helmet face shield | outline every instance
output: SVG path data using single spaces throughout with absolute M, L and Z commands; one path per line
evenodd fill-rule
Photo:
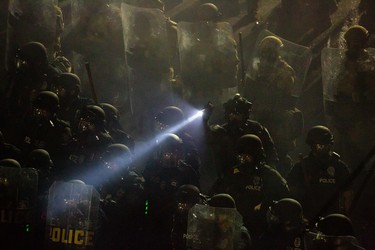
M 277 212 L 273 211 L 272 204 L 267 211 L 266 215 L 267 223 L 272 227 L 277 227 L 281 229 L 286 234 L 298 231 L 302 229 L 303 227 L 303 218 L 300 217 L 298 213 L 293 213 L 293 211 L 290 211 L 290 215 L 291 214 L 295 215 L 288 218 L 280 218 L 280 215 L 277 214 Z
M 317 157 L 322 158 L 328 158 L 329 156 L 332 152 L 333 147 L 333 143 L 329 143 L 327 144 L 316 144 L 312 145 L 312 151 Z
M 63 86 L 57 85 L 58 86 L 54 86 L 53 91 L 53 92 L 57 94 L 60 99 L 62 99 L 67 95 L 67 91 L 66 90 Z
M 172 168 L 177 167 L 178 162 L 180 157 L 179 156 L 177 152 L 169 152 L 165 151 L 165 152 L 162 151 L 160 155 L 160 163 L 161 167 L 166 168 Z
M 239 164 L 239 165 L 244 166 L 250 166 L 254 164 L 255 162 L 255 157 L 248 153 L 242 153 L 237 155 L 237 160 Z
M 49 111 L 43 108 L 37 107 L 33 107 L 32 116 L 34 120 L 40 122 L 48 120 L 50 118 L 50 114 Z
M 83 117 L 79 119 L 78 127 L 78 131 L 82 133 L 92 132 L 96 130 L 96 127 L 94 121 L 88 117 Z
M 154 124 L 155 133 L 156 132 L 158 133 L 163 132 L 167 132 L 167 131 L 169 127 L 169 126 L 157 120 L 156 120 Z

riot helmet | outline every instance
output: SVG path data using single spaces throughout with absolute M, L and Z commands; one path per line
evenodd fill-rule
M 281 40 L 275 36 L 268 36 L 264 38 L 263 38 L 259 45 L 259 49 L 260 55 L 261 60 L 266 60 L 264 61 L 272 62 L 279 58 L 279 51 L 283 46 L 283 44 Z
M 68 181 L 68 183 L 77 184 L 82 185 L 86 185 L 84 181 L 78 179 L 75 179 Z
M 197 20 L 200 21 L 217 21 L 221 16 L 222 15 L 218 8 L 215 4 L 211 3 L 204 3 L 199 6 L 197 10 Z
M 86 133 L 95 132 L 100 130 L 104 130 L 106 122 L 104 110 L 100 107 L 96 105 L 87 105 L 78 111 L 76 115 L 76 123 L 78 126 L 78 132 L 81 133 Z
M 53 166 L 54 165 L 49 153 L 49 152 L 44 149 L 36 149 L 32 151 L 31 151 L 28 157 L 28 166 L 37 169 L 41 169 L 46 170 L 44 169 L 50 170 Z
M 140 175 L 133 171 L 129 171 L 127 174 L 120 179 L 119 187 L 120 188 L 116 190 L 115 198 L 117 202 L 125 202 L 127 206 L 128 205 L 133 206 L 138 206 L 144 204 L 144 197 L 145 179 Z
M 28 157 L 27 162 L 27 166 L 31 168 L 35 168 L 38 172 L 40 181 L 42 179 L 50 178 L 49 177 L 52 169 L 54 165 L 49 153 L 46 150 L 42 149 L 36 149 L 32 151 L 31 151 Z
M 311 146 L 315 144 L 323 144 L 321 145 L 333 144 L 334 140 L 333 135 L 329 128 L 326 127 L 321 125 L 317 125 L 317 126 L 312 127 L 308 132 L 306 139 L 306 145 L 307 143 L 310 147 Z
M 223 105 L 226 120 L 229 122 L 231 121 L 240 119 L 241 121 L 245 121 L 249 118 L 249 114 L 252 108 L 252 103 L 250 102 L 239 94 L 237 94 L 232 98 L 230 99 L 225 103 Z
M 332 153 L 332 149 L 334 140 L 332 132 L 326 127 L 324 126 L 319 125 L 311 128 L 308 133 L 306 139 L 306 144 L 308 144 L 315 155 L 319 157 L 326 158 Z
M 155 116 L 156 128 L 157 132 L 165 131 L 172 127 L 182 123 L 185 119 L 183 111 L 179 108 L 174 106 L 166 106 L 162 111 L 158 113 L 156 117 Z
M 196 204 L 200 203 L 201 201 L 202 196 L 200 192 L 199 188 L 193 185 L 187 184 L 188 185 L 183 185 L 179 187 L 176 193 L 177 212 L 183 214 L 187 214 L 188 210 Z
M 61 98 L 77 97 L 79 95 L 80 91 L 81 80 L 80 79 L 76 74 L 70 73 L 62 73 L 57 77 L 56 82 L 54 88 L 54 92 Z
M 228 208 L 236 208 L 236 204 L 234 198 L 230 195 L 226 193 L 222 193 L 212 196 L 208 201 L 208 205 L 213 207 Z
M 346 216 L 342 214 L 331 214 L 322 218 L 316 223 L 316 227 L 318 231 L 325 235 L 330 236 L 354 236 L 354 232 L 352 223 L 350 219 Z
M 118 143 L 114 144 L 108 145 L 103 155 L 103 159 L 105 167 L 113 171 L 123 170 L 127 170 L 129 167 L 132 161 L 132 155 L 130 149 L 126 146 L 123 144 Z
M 285 233 L 303 230 L 305 222 L 303 214 L 303 210 L 301 204 L 297 200 L 289 198 L 283 198 L 278 201 L 274 202 L 269 208 L 267 215 L 267 221 L 270 227 L 277 227 L 281 229 Z
M 57 113 L 60 107 L 59 101 L 59 97 L 53 92 L 49 91 L 41 91 L 36 97 L 33 102 L 33 118 L 39 121 L 47 120 L 49 119 Z
M 159 163 L 161 167 L 166 168 L 172 168 L 177 167 L 180 160 L 182 160 L 183 156 L 183 143 L 179 136 L 169 133 L 164 135 L 159 139 L 157 140 L 158 148 Z
M 105 113 L 106 121 L 109 127 L 115 126 L 119 125 L 120 116 L 120 112 L 119 111 L 116 107 L 111 104 L 107 103 L 101 103 L 100 106 L 103 110 Z
M 48 66 L 47 49 L 42 43 L 38 42 L 29 42 L 24 45 L 17 51 L 16 56 L 16 70 L 20 73 L 28 73 L 32 74 L 45 72 Z
M 13 159 L 8 158 L 0 160 L 0 167 L 4 167 L 15 168 L 20 169 L 21 167 L 20 163 L 17 160 Z
M 240 166 L 254 166 L 256 165 L 265 159 L 265 154 L 262 143 L 261 139 L 257 136 L 253 134 L 246 134 L 239 138 L 237 142 L 236 147 L 237 158 Z
M 368 30 L 364 27 L 359 25 L 353 25 L 355 26 L 351 26 L 346 32 L 345 31 L 344 38 L 347 44 L 348 49 L 364 49 L 369 38 L 369 34 Z

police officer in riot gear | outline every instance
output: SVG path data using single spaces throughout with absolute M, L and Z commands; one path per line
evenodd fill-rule
M 157 137 L 161 134 L 168 133 L 174 133 L 180 137 L 183 142 L 184 154 L 186 163 L 193 167 L 196 172 L 200 172 L 200 159 L 197 148 L 196 141 L 186 128 L 188 125 L 185 118 L 184 112 L 179 108 L 175 106 L 167 106 L 162 109 L 155 117 L 155 130 Z
M 127 146 L 123 144 L 115 143 L 107 146 L 101 157 L 102 169 L 99 183 L 100 183 L 101 188 L 99 188 L 102 197 L 105 198 L 108 196 L 112 199 L 116 200 L 117 191 L 118 191 L 121 181 L 125 179 L 129 172 L 133 172 L 136 174 L 132 168 L 134 168 L 133 163 L 133 158 L 132 154 L 130 150 Z
M 284 198 L 274 202 L 269 208 L 267 212 L 267 220 L 268 226 L 265 232 L 262 236 L 258 249 L 304 249 L 304 234 L 307 226 L 307 222 L 304 218 L 303 209 L 300 203 L 296 200 L 289 198 Z
M 199 177 L 195 170 L 184 161 L 184 153 L 182 140 L 176 134 L 167 134 L 160 137 L 158 141 L 157 152 L 157 157 L 149 162 L 146 166 L 143 174 L 146 180 L 146 192 L 149 203 L 149 209 L 146 221 L 147 230 L 149 236 L 145 243 L 149 247 L 153 246 L 154 248 L 167 249 L 171 247 L 170 237 L 175 200 L 175 196 L 177 191 L 180 186 L 188 184 L 199 186 Z
M 233 166 L 229 174 L 217 182 L 214 189 L 215 193 L 228 193 L 235 199 L 238 211 L 244 218 L 244 224 L 248 229 L 253 240 L 257 242 L 259 238 L 266 228 L 266 213 L 273 200 L 278 200 L 287 196 L 289 191 L 286 181 L 276 170 L 265 164 L 265 154 L 262 143 L 259 137 L 253 134 L 246 134 L 239 138 L 236 145 L 236 149 L 237 165 Z
M 346 164 L 341 160 L 339 155 L 332 150 L 334 139 L 330 129 L 324 126 L 319 125 L 311 128 L 308 133 L 306 139 L 306 144 L 310 146 L 311 150 L 309 155 L 305 156 L 301 161 L 295 164 L 287 178 L 291 191 L 291 196 L 300 201 L 304 209 L 306 218 L 310 221 L 314 221 L 320 216 L 324 215 L 330 212 L 346 212 L 350 208 L 352 197 L 351 187 L 344 187 L 343 185 L 349 176 L 349 170 Z M 340 192 L 340 198 L 335 200 L 328 209 L 327 211 L 321 211 L 327 203 L 334 198 L 333 194 L 338 191 Z
M 122 144 L 116 143 L 108 146 L 102 156 L 102 168 L 100 176 L 97 181 L 100 184 L 94 184 L 100 186 L 99 191 L 103 200 L 102 205 L 105 216 L 103 223 L 103 231 L 100 237 L 99 249 L 108 249 L 109 246 L 112 249 L 140 249 L 141 235 L 141 230 L 143 226 L 145 199 L 145 180 L 141 175 L 134 171 L 133 167 L 132 154 L 129 148 Z
M 188 185 L 183 185 L 179 187 L 176 193 L 175 202 L 175 210 L 173 216 L 173 221 L 171 233 L 171 242 L 173 250 L 182 250 L 186 249 L 187 228 L 188 222 L 188 213 L 190 209 L 196 204 L 206 204 L 206 198 L 200 192 L 199 188 L 193 185 L 187 184 Z
M 187 38 L 187 44 L 179 44 L 181 69 L 180 75 L 184 86 L 184 99 L 196 108 L 201 108 L 210 99 L 213 103 L 222 103 L 225 89 L 237 87 L 237 67 L 238 63 L 237 46 L 236 42 L 231 31 L 231 26 L 224 22 L 220 22 L 221 16 L 221 12 L 215 4 L 211 3 L 203 3 L 197 7 L 195 21 L 191 23 L 182 23 L 177 27 L 183 39 Z
M 235 144 L 240 137 L 246 134 L 255 134 L 261 139 L 265 152 L 265 159 L 268 164 L 272 166 L 275 166 L 278 160 L 277 152 L 274 145 L 273 140 L 266 127 L 256 121 L 249 119 L 250 113 L 252 109 L 252 103 L 245 98 L 238 94 L 237 94 L 223 105 L 224 109 L 224 117 L 227 122 L 222 125 L 212 125 L 207 127 L 208 133 L 208 143 L 213 145 L 214 149 L 217 154 L 214 160 L 219 162 L 215 164 L 221 167 L 219 168 L 220 175 L 226 175 L 229 169 L 236 164 L 235 153 Z M 213 107 L 207 106 L 203 117 L 205 124 L 208 120 Z
M 72 137 L 70 127 L 68 123 L 62 120 L 61 121 L 57 115 L 60 107 L 58 95 L 50 91 L 43 91 L 38 94 L 33 102 L 33 107 L 31 115 L 29 118 L 25 119 L 24 126 L 20 133 L 21 135 L 19 146 L 26 158 L 31 151 L 35 149 L 44 149 L 48 151 L 56 166 L 56 171 L 59 172 L 63 169 L 68 149 L 67 147 Z
M 352 170 L 360 162 L 373 145 L 372 141 L 375 139 L 372 132 L 374 125 L 374 105 L 375 101 L 374 97 L 375 89 L 373 82 L 375 75 L 375 50 L 367 47 L 369 36 L 369 32 L 365 27 L 358 25 L 354 25 L 347 30 L 344 36 L 347 46 L 341 67 L 336 70 L 340 70 L 334 79 L 333 85 L 336 91 L 335 93 L 332 113 L 330 115 L 333 132 L 336 138 L 336 148 L 343 154 L 343 158 Z
M 17 52 L 15 59 L 15 72 L 11 72 L 11 76 L 10 83 L 5 90 L 8 100 L 9 117 L 15 121 L 13 122 L 19 122 L 19 119 L 23 119 L 25 115 L 30 111 L 32 103 L 39 91 L 50 90 L 52 83 L 59 73 L 57 69 L 52 67 L 48 62 L 46 47 L 42 43 L 36 42 L 29 42 L 21 47 Z
M 234 227 L 234 234 L 232 235 L 233 239 L 227 239 L 225 236 L 225 231 L 226 227 L 224 226 L 220 227 L 220 219 L 225 222 L 225 215 L 220 215 L 219 211 L 218 227 L 219 225 L 219 236 L 216 240 L 215 245 L 219 249 L 227 244 L 233 240 L 233 249 L 238 250 L 249 250 L 253 249 L 251 237 L 250 236 L 248 230 L 243 224 L 235 225 L 239 228 Z M 209 206 L 217 208 L 221 208 L 236 209 L 236 203 L 232 196 L 228 194 L 224 193 L 219 193 L 209 198 L 207 202 Z
M 29 155 L 28 156 L 25 167 L 31 168 L 35 168 L 38 172 L 38 182 L 39 184 L 38 189 L 40 193 L 46 192 L 54 180 L 54 164 L 51 158 L 49 152 L 43 149 L 36 149 L 32 151 L 31 151 Z
M 82 97 L 80 96 L 81 90 L 81 80 L 76 74 L 72 73 L 61 73 L 53 84 L 52 89 L 59 97 L 60 103 L 60 109 L 58 113 L 59 117 L 69 122 L 72 127 L 74 126 L 74 121 L 77 110 L 78 110 L 89 104 L 93 104 L 93 102 L 90 98 Z
M 295 99 L 292 95 L 292 91 L 296 81 L 296 75 L 294 70 L 280 55 L 280 50 L 284 45 L 282 41 L 275 36 L 267 36 L 260 41 L 259 48 L 259 61 L 254 71 L 252 79 L 247 79 L 249 80 L 245 94 L 253 103 L 253 112 L 254 118 L 265 126 L 273 137 L 280 161 L 278 168 L 279 172 L 285 176 L 292 166 L 292 160 L 288 153 L 295 149 L 297 137 L 302 133 L 303 123 L 302 113 L 296 108 Z
M 118 109 L 116 107 L 109 103 L 101 103 L 100 106 L 104 111 L 105 112 L 107 129 L 109 133 L 114 140 L 115 143 L 120 143 L 126 145 L 130 150 L 134 151 L 135 143 L 134 138 L 130 135 L 125 132 L 123 127 L 120 123 L 120 113 Z
M 334 213 L 321 218 L 316 224 L 314 229 L 320 236 L 315 238 L 315 244 L 314 249 L 335 249 L 365 250 L 359 244 L 355 236 L 353 225 L 351 220 L 345 214 Z
M 102 108 L 96 105 L 87 105 L 77 112 L 74 131 L 73 139 L 70 145 L 70 149 L 69 160 L 72 166 L 75 166 L 76 170 L 72 169 L 72 174 L 81 174 L 76 172 L 90 169 L 100 158 L 107 146 L 113 143 L 113 139 L 112 138 L 106 129 L 106 125 L 105 113 Z

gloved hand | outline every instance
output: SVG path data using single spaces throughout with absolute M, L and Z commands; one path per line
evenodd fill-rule
M 208 102 L 204 107 L 203 110 L 203 114 L 202 118 L 205 123 L 208 122 L 208 121 L 212 114 L 214 110 L 214 106 L 212 102 Z

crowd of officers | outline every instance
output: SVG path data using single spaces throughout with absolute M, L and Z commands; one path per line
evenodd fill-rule
M 242 224 L 228 239 L 225 229 L 219 227 L 212 249 L 305 249 L 308 232 L 326 235 L 330 240 L 320 241 L 321 249 L 363 249 L 351 241 L 345 241 L 342 237 L 354 238 L 358 232 L 374 230 L 375 221 L 367 221 L 358 225 L 350 220 L 355 187 L 351 181 L 351 169 L 333 149 L 335 138 L 330 128 L 323 124 L 317 124 L 308 129 L 305 142 L 309 149 L 308 154 L 294 160 L 289 154 L 295 146 L 295 141 L 301 134 L 302 125 L 298 123 L 302 118 L 291 98 L 291 91 L 295 78 L 294 70 L 277 54 L 283 43 L 277 37 L 269 36 L 262 40 L 261 60 L 255 79 L 249 79 L 242 94 L 236 94 L 224 102 L 221 116 L 223 121 L 218 124 L 210 120 L 215 109 L 214 103 L 208 102 L 203 108 L 202 116 L 190 121 L 182 107 L 166 106 L 146 119 L 153 133 L 143 144 L 121 125 L 120 111 L 111 103 L 101 103 L 81 95 L 81 77 L 71 72 L 69 61 L 64 61 L 64 69 L 48 62 L 48 51 L 42 43 L 33 41 L 22 46 L 15 55 L 14 75 L 9 76 L 10 81 L 5 90 L 6 95 L 1 107 L 0 170 L 7 168 L 35 168 L 38 173 L 38 203 L 34 230 L 36 235 L 28 249 L 42 249 L 48 239 L 45 229 L 46 203 L 48 199 L 48 190 L 55 181 L 67 182 L 79 180 L 84 184 L 94 186 L 100 195 L 100 215 L 94 242 L 95 249 L 202 249 L 195 246 L 187 246 L 186 241 L 192 236 L 187 233 L 189 210 L 197 205 L 236 210 L 241 215 Z M 349 95 L 356 101 L 364 96 L 370 100 L 372 92 L 350 85 L 338 92 Z M 366 52 L 363 41 L 358 41 L 347 54 L 354 61 Z M 346 39 L 358 39 L 352 33 L 365 34 L 364 41 L 368 38 L 368 31 L 361 26 L 355 26 L 347 32 Z M 372 238 L 358 235 L 360 240 L 370 249 L 375 245 Z M 255 85 L 262 81 L 267 82 L 266 89 Z M 272 100 L 262 98 L 269 90 Z M 375 204 L 373 199 L 366 204 L 369 208 Z M 1 203 L 0 209 L 10 209 Z M 365 221 L 361 215 L 358 221 Z M 260 92 L 252 92 L 253 87 Z

